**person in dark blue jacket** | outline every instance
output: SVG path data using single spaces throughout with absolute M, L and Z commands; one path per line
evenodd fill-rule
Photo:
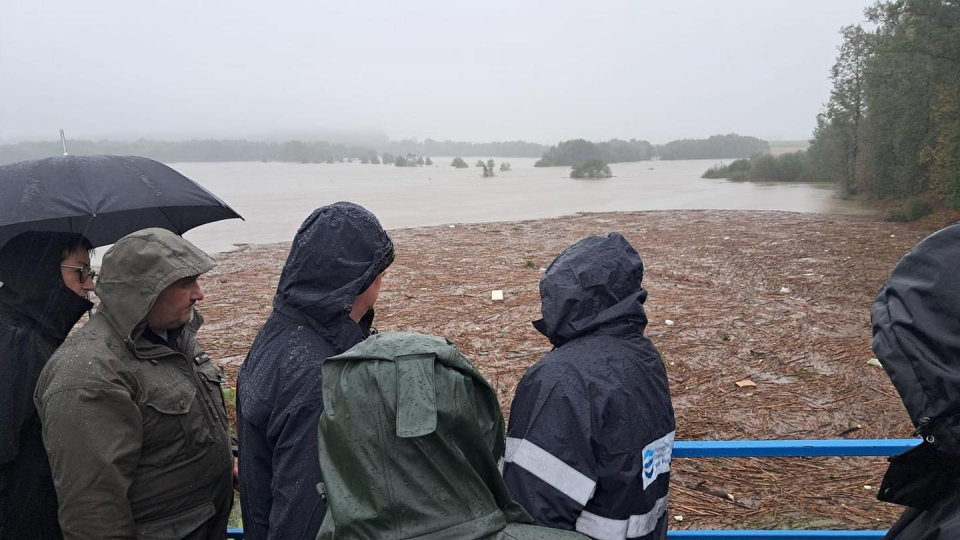
M 897 264 L 872 307 L 873 350 L 898 392 L 922 443 L 905 453 L 889 458 L 890 464 L 881 484 L 878 499 L 907 507 L 897 522 L 893 524 L 885 538 L 892 540 L 951 540 L 960 538 L 960 273 L 960 223 L 938 231 L 920 242 Z
M 394 259 L 393 243 L 374 215 L 356 204 L 341 202 L 315 210 L 300 227 L 294 239 L 279 282 L 272 313 L 254 341 L 238 376 L 237 405 L 241 507 L 246 539 L 314 539 L 327 510 L 315 487 L 321 480 L 318 458 L 318 423 L 322 408 L 321 361 L 344 352 L 369 336 L 383 273 Z
M 563 252 L 549 267 L 540 283 L 542 318 L 533 324 L 556 348 L 531 368 L 518 385 L 512 406 L 504 461 L 504 478 L 512 495 L 541 525 L 577 531 L 597 539 L 662 539 L 666 537 L 666 507 L 675 424 L 665 368 L 656 348 L 643 334 L 647 321 L 643 307 L 647 292 L 642 288 L 643 266 L 640 256 L 620 234 L 612 233 L 606 237 L 588 237 Z

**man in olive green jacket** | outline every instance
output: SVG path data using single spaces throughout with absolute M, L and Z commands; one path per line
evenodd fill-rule
M 95 316 L 59 348 L 41 374 L 35 396 L 59 501 L 59 520 L 66 539 L 148 538 L 153 539 L 204 539 L 224 537 L 233 494 L 231 444 L 221 385 L 222 375 L 199 346 L 195 335 L 202 321 L 192 306 L 203 297 L 196 278 L 216 266 L 213 259 L 179 236 L 163 229 L 145 229 L 122 238 L 105 254 L 96 292 L 102 304 Z

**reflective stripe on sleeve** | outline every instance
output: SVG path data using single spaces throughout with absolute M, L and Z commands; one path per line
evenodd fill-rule
M 650 533 L 655 529 L 659 519 L 665 512 L 667 508 L 667 495 L 657 500 L 652 510 L 644 514 L 632 515 L 627 519 L 620 520 L 607 518 L 585 511 L 582 512 L 576 523 L 576 531 L 580 532 L 598 540 L 623 540 L 627 538 L 640 538 Z
M 524 439 L 512 438 L 507 438 L 505 455 L 503 461 L 507 463 L 512 463 L 522 468 L 542 480 L 581 505 L 586 505 L 595 492 L 596 482 L 542 448 L 531 442 Z

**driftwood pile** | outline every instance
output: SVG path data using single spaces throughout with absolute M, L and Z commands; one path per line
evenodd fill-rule
M 644 261 L 649 336 L 662 353 L 670 378 L 680 440 L 803 438 L 908 438 L 912 429 L 898 396 L 883 371 L 871 365 L 869 308 L 895 263 L 927 233 L 869 218 L 770 212 L 706 211 L 660 211 L 631 213 L 585 214 L 551 220 L 433 227 L 392 231 L 398 255 L 384 282 L 375 326 L 381 331 L 412 331 L 441 335 L 453 341 L 497 388 L 506 415 L 518 380 L 551 346 L 529 323 L 539 316 L 538 282 L 545 268 L 563 249 L 585 236 L 620 231 L 637 249 Z M 889 526 L 902 509 L 874 500 L 886 464 L 883 458 L 674 460 L 670 506 L 671 528 L 881 528 Z M 272 298 L 289 245 L 248 245 L 218 256 L 220 266 L 202 279 L 207 296 L 200 308 L 207 321 L 199 337 L 208 351 L 226 365 L 231 384 L 253 339 L 271 309 Z M 504 301 L 491 301 L 493 290 L 503 290 Z

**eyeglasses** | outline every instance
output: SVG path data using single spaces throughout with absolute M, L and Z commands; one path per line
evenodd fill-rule
M 72 269 L 77 271 L 79 275 L 81 283 L 85 282 L 89 279 L 96 279 L 98 273 L 87 265 L 76 266 L 64 264 L 59 265 L 63 268 L 67 268 Z

